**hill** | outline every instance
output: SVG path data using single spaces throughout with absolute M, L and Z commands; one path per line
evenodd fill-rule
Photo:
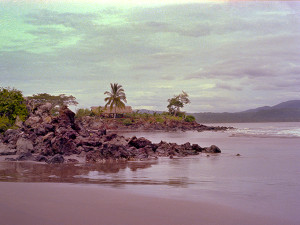
M 214 113 L 210 112 L 204 113 L 194 113 L 195 118 L 198 123 L 231 123 L 254 122 L 300 122 L 300 100 L 290 100 L 292 101 L 283 102 L 278 104 L 274 106 L 265 106 L 240 112 L 234 113 L 226 113 L 228 112 L 220 113 Z

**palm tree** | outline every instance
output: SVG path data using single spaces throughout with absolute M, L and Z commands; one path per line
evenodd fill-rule
M 124 102 L 127 103 L 126 96 L 122 87 L 122 85 L 117 84 L 119 83 L 113 83 L 115 84 L 110 83 L 111 87 L 111 92 L 107 91 L 103 93 L 109 96 L 104 99 L 106 103 L 105 108 L 107 108 L 107 106 L 110 106 L 110 110 L 112 110 L 115 105 L 114 114 L 114 118 L 116 118 L 116 109 L 119 108 L 125 108 L 125 106 Z

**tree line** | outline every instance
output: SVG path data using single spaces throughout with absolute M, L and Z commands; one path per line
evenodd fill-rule
M 17 120 L 18 121 L 24 121 L 28 116 L 30 111 L 34 110 L 33 108 L 45 103 L 49 101 L 52 105 L 52 113 L 55 114 L 58 112 L 60 107 L 64 105 L 69 106 L 78 104 L 75 97 L 71 95 L 69 96 L 64 94 L 56 95 L 52 95 L 45 93 L 41 93 L 26 97 L 23 96 L 22 92 L 14 88 L 9 88 L 0 87 L 0 133 L 10 128 L 13 128 Z M 109 107 L 111 111 L 114 109 L 114 118 L 116 117 L 117 111 L 116 113 L 117 108 L 124 109 L 127 102 L 126 94 L 121 84 L 115 83 L 110 83 L 110 91 L 105 91 L 104 93 L 107 97 L 104 99 L 106 103 L 104 109 Z M 167 107 L 170 115 L 175 116 L 182 116 L 181 108 L 190 103 L 189 95 L 183 91 L 178 95 L 174 95 L 172 98 L 168 99 L 168 103 Z M 79 109 L 77 113 L 85 114 L 87 113 L 86 109 Z M 26 105 L 26 101 L 31 101 L 31 109 Z M 103 110 L 99 109 L 99 114 L 101 114 Z

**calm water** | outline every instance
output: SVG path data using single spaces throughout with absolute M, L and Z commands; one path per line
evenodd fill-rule
M 188 142 L 197 143 L 202 146 L 209 146 L 214 143 L 221 148 L 222 154 L 206 156 L 208 154 L 178 159 L 169 159 L 163 158 L 155 161 L 101 164 L 83 165 L 62 165 L 56 166 L 28 163 L 0 163 L 0 181 L 41 182 L 62 182 L 94 184 L 126 189 L 131 192 L 170 198 L 188 199 L 194 201 L 205 201 L 217 203 L 241 209 L 249 212 L 277 217 L 285 218 L 293 221 L 293 224 L 300 224 L 300 163 L 300 123 L 258 123 L 254 124 L 229 124 L 239 129 L 226 132 L 138 132 L 131 132 L 123 133 L 124 136 L 143 136 L 155 142 L 163 140 L 171 142 L 182 143 Z M 242 156 L 235 156 L 238 152 Z

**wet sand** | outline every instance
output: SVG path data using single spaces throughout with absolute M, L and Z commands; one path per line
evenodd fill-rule
M 146 225 L 150 224 L 163 225 L 170 224 L 174 225 L 205 224 L 215 225 L 250 224 L 261 225 L 292 224 L 286 221 L 253 215 L 234 209 L 215 204 L 200 202 L 194 202 L 137 195 L 122 190 L 103 188 L 96 185 L 89 185 L 49 183 L 26 183 L 0 182 L 0 224 L 12 225 L 19 224 L 27 225 L 32 224 L 41 224 L 45 225 L 52 224 L 82 224 L 129 225 L 141 224 Z

